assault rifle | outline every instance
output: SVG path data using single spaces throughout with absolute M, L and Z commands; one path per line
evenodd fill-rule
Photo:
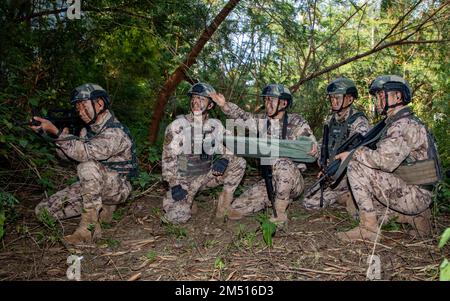
M 319 162 L 320 163 L 321 171 L 323 172 L 325 171 L 327 167 L 327 163 L 329 155 L 328 145 L 329 143 L 329 127 L 326 123 L 324 126 L 323 132 L 323 136 L 321 150 L 321 154 Z M 324 191 L 324 181 L 320 182 L 320 194 L 321 192 L 320 199 L 320 207 L 323 207 L 323 203 L 324 199 L 323 195 Z
M 65 128 L 69 128 L 69 133 L 74 135 L 79 136 L 81 129 L 85 127 L 86 125 L 81 119 L 75 109 L 54 109 L 48 111 L 46 116 L 41 117 L 52 122 L 57 128 L 61 130 Z M 23 122 L 17 121 L 13 123 L 17 126 L 39 126 L 40 122 L 34 119 L 30 121 Z M 40 115 L 36 109 L 32 109 L 32 116 L 38 116 Z
M 321 190 L 331 185 L 332 186 L 340 181 L 345 171 L 352 154 L 358 148 L 362 146 L 366 146 L 372 149 L 376 149 L 376 144 L 380 137 L 386 125 L 385 118 L 377 124 L 367 133 L 364 136 L 357 132 L 350 137 L 341 145 L 340 145 L 336 151 L 336 155 L 345 152 L 352 152 L 344 162 L 340 160 L 334 160 L 324 169 L 323 174 L 313 185 L 309 187 L 305 193 L 305 197 L 308 197 L 316 191 L 318 186 L 319 186 Z
M 265 182 L 266 189 L 268 197 L 271 203 L 274 217 L 277 218 L 277 212 L 275 206 L 275 197 L 273 184 L 272 179 L 272 166 L 268 165 L 264 165 L 261 161 L 261 174 Z

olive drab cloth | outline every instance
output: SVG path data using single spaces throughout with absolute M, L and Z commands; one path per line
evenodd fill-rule
M 310 163 L 315 162 L 317 158 L 308 154 L 314 142 L 311 138 L 307 137 L 301 136 L 294 140 L 288 140 L 272 138 L 262 139 L 255 137 L 231 136 L 224 136 L 224 142 L 228 149 L 238 156 L 259 158 L 266 157 L 275 157 L 273 156 L 288 158 L 296 162 Z

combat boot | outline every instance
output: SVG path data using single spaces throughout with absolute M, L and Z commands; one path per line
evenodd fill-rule
M 86 243 L 92 242 L 97 239 L 101 237 L 101 229 L 100 224 L 98 221 L 98 213 L 96 209 L 88 209 L 83 211 L 81 215 L 81 219 L 78 227 L 73 234 L 64 237 L 65 241 L 72 244 Z
M 351 192 L 346 192 L 341 194 L 336 197 L 336 203 L 337 203 L 344 206 L 347 204 L 349 199 L 352 200 L 352 197 Z
M 218 202 L 216 213 L 216 218 L 218 219 L 222 219 L 229 213 L 231 208 L 231 204 L 233 200 L 233 193 L 225 190 L 219 195 Z
M 104 204 L 102 205 L 102 209 L 100 212 L 99 217 L 99 221 L 103 223 L 109 223 L 111 222 L 113 218 L 113 214 L 116 209 L 117 206 L 115 205 L 108 205 Z
M 344 241 L 353 241 L 361 239 L 374 242 L 376 240 L 377 232 L 377 225 L 378 227 L 376 213 L 372 212 L 368 213 L 369 212 L 360 211 L 360 222 L 359 226 L 349 231 L 344 232 L 340 232 L 337 234 L 338 238 Z
M 410 224 L 414 229 L 407 232 L 412 236 L 427 237 L 431 235 L 432 224 L 431 223 L 431 211 L 432 210 L 428 209 L 423 212 L 417 215 L 411 216 L 406 215 L 397 213 L 397 217 L 398 217 L 397 221 L 400 223 L 406 223 Z
M 230 207 L 230 208 L 227 213 L 227 218 L 230 220 L 239 220 L 245 217 L 245 216 L 240 210 L 236 209 Z
M 282 200 L 279 199 L 275 200 L 275 207 L 277 215 L 277 217 L 271 216 L 270 221 L 276 224 L 278 229 L 279 228 L 283 228 L 287 227 L 288 220 L 287 211 L 286 213 L 287 208 L 289 205 L 289 200 Z

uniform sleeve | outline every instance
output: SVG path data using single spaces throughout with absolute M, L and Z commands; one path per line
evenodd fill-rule
M 56 147 L 56 153 L 59 158 L 63 160 L 69 161 L 70 159 L 69 157 L 65 155 L 65 153 L 58 147 Z
M 177 139 L 182 137 L 176 133 L 174 123 L 172 123 L 165 129 L 165 136 L 162 155 L 162 176 L 164 180 L 168 182 L 171 187 L 177 185 L 179 181 L 180 176 L 178 170 L 178 155 L 181 154 L 182 147 L 179 143 L 183 143 L 177 140 Z
M 108 128 L 98 134 L 92 138 L 87 140 L 78 138 L 68 134 L 61 134 L 56 143 L 62 152 L 68 157 L 79 162 L 85 162 L 89 160 L 94 160 L 99 161 L 108 159 L 114 155 L 125 151 L 128 146 L 126 142 L 127 137 L 121 129 L 117 128 Z
M 382 170 L 388 172 L 392 172 L 407 158 L 411 151 L 411 147 L 407 143 L 403 130 L 408 129 L 408 124 L 399 120 L 391 126 L 388 129 L 385 137 L 377 143 L 377 150 L 372 150 L 366 146 L 356 150 L 353 156 L 353 159 L 369 167 Z
M 226 102 L 226 104 L 221 108 L 223 113 L 229 117 L 235 119 L 241 119 L 245 120 L 254 118 L 257 117 L 253 114 L 245 111 L 235 104 L 230 102 Z
M 349 137 L 356 133 L 361 133 L 359 134 L 365 135 L 370 129 L 371 128 L 369 122 L 366 117 L 362 116 L 360 116 L 353 122 L 350 128 L 350 130 Z

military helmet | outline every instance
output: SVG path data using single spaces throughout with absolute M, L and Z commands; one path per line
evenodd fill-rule
M 276 97 L 282 100 L 287 100 L 288 102 L 288 107 L 292 106 L 293 100 L 292 94 L 291 93 L 288 88 L 281 84 L 270 84 L 266 86 L 265 86 L 260 96 L 263 97 L 267 96 L 272 97 Z
M 215 89 L 210 85 L 208 83 L 204 83 L 200 82 L 193 85 L 192 86 L 188 92 L 188 96 L 190 97 L 193 95 L 198 95 L 209 98 L 211 99 L 209 95 L 212 93 L 216 93 Z
M 355 83 L 351 80 L 347 78 L 343 77 L 340 77 L 334 80 L 327 86 L 326 91 L 328 95 L 342 94 L 345 95 L 352 95 L 355 99 L 358 98 L 358 94 L 357 89 Z
M 408 82 L 403 78 L 399 76 L 395 75 L 382 75 L 374 79 L 370 85 L 369 92 L 371 95 L 375 95 L 378 91 L 382 90 L 389 91 L 398 91 L 402 92 L 403 96 L 403 102 L 406 104 L 412 101 L 412 91 L 410 87 Z
M 103 99 L 105 103 L 105 107 L 108 107 L 110 105 L 110 101 L 109 97 L 107 93 L 102 87 L 97 84 L 89 83 L 87 83 L 77 87 L 72 91 L 70 101 L 73 105 L 80 101 L 89 100 L 96 100 L 97 98 L 101 98 Z

